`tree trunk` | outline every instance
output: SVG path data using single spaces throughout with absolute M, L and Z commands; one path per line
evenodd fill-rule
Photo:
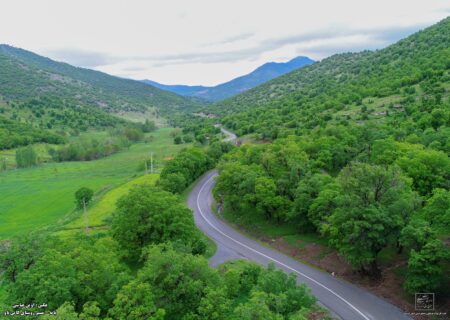
M 83 204 L 85 220 L 85 231 L 87 235 L 89 232 L 88 218 L 88 214 L 87 210 L 86 203 L 85 199 L 83 197 Z
M 397 254 L 401 254 L 403 250 L 403 247 L 400 243 L 400 241 L 397 241 L 396 247 L 397 249 Z
M 380 278 L 381 274 L 381 273 L 378 267 L 376 260 L 374 260 L 370 265 L 370 274 L 373 278 L 378 279 Z

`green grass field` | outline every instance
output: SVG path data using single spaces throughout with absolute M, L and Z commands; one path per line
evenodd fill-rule
M 100 227 L 105 225 L 105 219 L 111 216 L 112 213 L 115 209 L 117 200 L 124 195 L 126 195 L 131 188 L 137 185 L 145 184 L 154 185 L 159 178 L 159 174 L 149 174 L 141 176 L 123 184 L 105 193 L 98 202 L 94 203 L 88 210 L 89 223 L 89 227 Z M 80 229 L 85 227 L 85 221 L 80 210 L 80 216 L 75 220 L 65 226 L 65 229 Z
M 147 120 L 154 121 L 157 126 L 167 126 L 167 120 L 158 116 L 157 115 L 157 109 L 155 108 L 150 108 L 145 112 L 144 112 L 122 111 L 118 113 L 116 113 L 116 116 L 120 117 L 126 120 L 134 122 L 143 123 Z
M 47 163 L 33 168 L 6 171 L 0 174 L 0 239 L 6 239 L 12 236 L 23 234 L 34 229 L 57 224 L 74 209 L 74 192 L 79 188 L 85 186 L 93 189 L 98 195 L 144 173 L 143 167 L 144 159 L 148 159 L 150 152 L 154 152 L 156 172 L 162 167 L 165 158 L 169 158 L 188 145 L 174 145 L 170 133 L 174 129 L 168 128 L 163 128 L 152 133 L 153 141 L 149 143 L 139 143 L 131 146 L 129 150 L 125 150 L 105 158 L 88 162 Z

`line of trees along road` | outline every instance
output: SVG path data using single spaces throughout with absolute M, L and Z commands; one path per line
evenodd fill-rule
M 418 145 L 381 137 L 374 132 L 367 132 L 368 127 L 341 127 L 337 126 L 317 131 L 308 136 L 279 139 L 272 144 L 244 146 L 225 155 L 219 165 L 220 172 L 214 191 L 217 200 L 223 202 L 225 209 L 251 222 L 251 217 L 258 217 L 279 224 L 286 223 L 297 226 L 298 233 L 315 232 L 328 241 L 355 268 L 373 277 L 380 276 L 379 255 L 383 249 L 394 248 L 398 252 L 406 252 L 409 257 L 404 286 L 409 292 L 445 290 L 446 284 L 445 270 L 450 258 L 449 251 L 443 241 L 450 231 L 450 195 L 448 188 L 450 161 L 445 153 Z
M 230 143 L 217 141 L 210 144 L 205 151 L 205 149 L 195 147 L 182 150 L 175 158 L 167 163 L 161 172 L 159 184 L 163 189 L 174 193 L 180 193 L 204 173 L 209 170 L 215 167 L 217 162 L 223 154 L 230 152 L 235 147 Z

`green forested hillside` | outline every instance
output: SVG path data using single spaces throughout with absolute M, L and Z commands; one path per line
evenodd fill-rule
M 55 132 L 59 131 L 62 135 L 73 134 L 90 129 L 101 130 L 121 126 L 134 126 L 115 116 L 115 114 L 125 114 L 130 111 L 151 113 L 155 116 L 172 114 L 196 105 L 197 103 L 181 96 L 160 90 L 136 81 L 123 79 L 92 70 L 74 67 L 65 63 L 56 62 L 28 51 L 5 45 L 0 45 L 0 107 L 1 125 L 0 130 L 1 140 L 0 149 L 6 149 L 37 142 L 55 141 Z
M 56 97 L 40 97 L 21 102 L 7 102 L 0 105 L 0 150 L 13 148 L 38 142 L 55 143 L 59 144 L 65 141 L 62 137 L 70 135 L 77 135 L 81 132 L 90 129 L 99 130 L 103 130 L 122 127 L 139 127 L 139 125 L 126 121 L 98 108 L 90 106 L 80 106 Z
M 46 130 L 38 129 L 22 123 L 15 121 L 10 120 L 0 116 L 0 149 L 9 149 L 18 146 L 42 142 L 56 144 L 64 142 L 64 139 L 60 136 L 56 134 L 51 133 Z
M 448 243 L 450 236 L 450 131 L 449 127 L 450 113 L 449 95 L 450 83 L 450 17 L 435 25 L 380 51 L 337 55 L 279 78 L 246 93 L 211 107 L 207 111 L 224 116 L 221 122 L 239 134 L 252 134 L 271 143 L 243 146 L 226 155 L 219 166 L 220 172 L 214 194 L 230 216 L 237 222 L 256 230 L 255 222 L 262 221 L 273 226 L 288 225 L 296 230 L 296 234 L 314 233 L 338 252 L 352 266 L 362 274 L 378 279 L 390 278 L 385 275 L 396 270 L 396 277 L 407 292 L 435 292 L 442 297 L 448 297 L 449 287 L 445 272 L 450 262 Z M 393 295 L 402 295 L 397 290 Z
M 27 100 L 22 102 L 9 102 L 0 107 L 0 112 L 4 117 L 34 126 L 46 129 L 58 128 L 63 129 L 69 129 L 85 130 L 88 128 L 102 128 L 116 126 L 126 122 L 113 115 L 95 107 L 87 105 L 81 106 L 77 104 L 71 103 L 62 98 L 45 96 Z
M 180 108 L 191 106 L 194 102 L 175 94 L 163 91 L 136 81 L 111 76 L 101 72 L 75 67 L 65 63 L 56 62 L 52 60 L 35 54 L 31 52 L 6 45 L 0 45 L 0 94 L 6 100 L 25 100 L 47 96 L 58 97 L 71 102 L 82 105 L 96 106 L 104 110 L 114 111 L 143 110 L 153 107 L 162 109 L 167 108 Z
M 423 31 L 417 33 L 385 49 L 373 52 L 352 53 L 335 55 L 320 62 L 285 75 L 247 92 L 208 108 L 211 112 L 224 116 L 223 123 L 243 134 L 256 132 L 263 138 L 273 139 L 277 137 L 325 126 L 330 123 L 364 123 L 372 119 L 389 124 L 402 135 L 407 135 L 430 128 L 437 129 L 448 122 L 448 103 L 450 56 L 450 17 Z

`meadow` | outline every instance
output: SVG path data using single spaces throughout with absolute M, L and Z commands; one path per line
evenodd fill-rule
M 117 200 L 128 193 L 131 188 L 137 185 L 145 184 L 154 185 L 159 178 L 159 174 L 146 174 L 133 179 L 103 194 L 100 199 L 89 208 L 88 207 L 89 228 L 96 228 L 105 226 L 105 223 L 115 209 Z M 80 210 L 78 218 L 64 226 L 64 231 L 77 230 L 81 229 L 85 227 L 85 220 Z
M 21 235 L 38 228 L 59 223 L 74 209 L 74 192 L 81 187 L 88 187 L 93 189 L 97 198 L 108 191 L 132 179 L 144 174 L 144 160 L 150 158 L 150 152 L 154 152 L 155 172 L 159 171 L 163 165 L 165 159 L 169 159 L 180 150 L 189 145 L 173 145 L 173 138 L 169 135 L 173 128 L 162 128 L 150 134 L 154 137 L 151 142 L 134 144 L 128 150 L 124 150 L 105 158 L 93 161 L 85 162 L 46 163 L 36 167 L 17 170 L 10 170 L 0 173 L 0 239 L 7 239 L 13 236 Z

